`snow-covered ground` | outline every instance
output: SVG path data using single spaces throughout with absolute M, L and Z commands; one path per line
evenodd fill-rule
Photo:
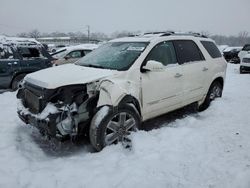
M 147 132 L 141 131 L 133 135 L 133 147 L 131 151 L 123 149 L 120 145 L 111 146 L 98 153 L 92 153 L 89 146 L 76 146 L 70 143 L 58 144 L 51 144 L 46 140 L 42 139 L 35 129 L 23 124 L 16 115 L 16 104 L 15 93 L 5 92 L 0 95 L 0 187 L 9 188 L 56 188 L 77 187 L 110 188 L 114 187 L 159 188 L 250 188 L 250 74 L 239 75 L 238 66 L 229 64 L 223 98 L 216 100 L 209 109 L 201 113 L 192 113 L 184 117 L 180 117 L 169 123 L 162 123 L 162 127 Z

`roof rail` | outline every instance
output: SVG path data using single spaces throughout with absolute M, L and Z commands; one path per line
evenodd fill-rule
M 163 31 L 161 32 L 149 32 L 142 34 L 145 35 L 160 35 L 160 37 L 167 36 L 192 36 L 197 37 L 208 38 L 207 36 L 200 34 L 202 33 L 188 32 L 187 33 L 181 32 L 167 31 Z

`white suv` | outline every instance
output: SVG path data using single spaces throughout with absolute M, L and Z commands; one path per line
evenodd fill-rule
M 240 63 L 240 74 L 244 73 L 245 72 L 250 72 L 250 53 L 248 54 L 246 54 L 242 59 Z
M 91 143 L 96 150 L 100 150 L 107 145 L 119 142 L 125 143 L 130 141 L 129 136 L 130 132 L 140 129 L 141 122 L 193 103 L 197 104 L 200 110 L 206 109 L 215 97 L 221 97 L 226 73 L 226 62 L 213 41 L 204 36 L 197 34 L 189 34 L 169 32 L 160 32 L 158 33 L 149 33 L 144 35 L 112 40 L 73 64 L 50 68 L 26 76 L 17 96 L 20 100 L 18 111 L 19 117 L 26 123 L 37 127 L 43 134 L 61 139 L 71 138 L 85 133 L 89 134 Z

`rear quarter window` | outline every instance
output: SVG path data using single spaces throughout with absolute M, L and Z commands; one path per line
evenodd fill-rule
M 202 44 L 212 58 L 218 58 L 222 57 L 222 56 L 219 50 L 215 44 L 213 42 L 209 41 L 201 41 Z

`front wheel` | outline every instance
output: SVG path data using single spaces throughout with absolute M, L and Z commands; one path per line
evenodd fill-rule
M 18 88 L 19 83 L 21 82 L 26 75 L 24 74 L 19 74 L 21 75 L 17 75 L 13 80 L 11 85 L 11 89 L 14 91 L 16 91 Z
M 98 151 L 102 150 L 106 146 L 120 142 L 124 145 L 129 146 L 131 143 L 129 136 L 131 133 L 136 131 L 139 129 L 141 121 L 140 122 L 140 117 L 137 111 L 133 106 L 128 104 L 123 104 L 125 105 L 120 106 L 115 110 L 114 108 L 106 106 L 102 107 L 95 115 L 92 120 L 89 133 L 90 135 L 90 141 L 94 148 Z
M 199 111 L 202 111 L 208 108 L 211 102 L 212 101 L 217 98 L 221 97 L 222 96 L 222 92 L 223 88 L 221 84 L 217 81 L 216 81 L 214 82 L 213 82 L 209 89 L 207 94 L 205 100 L 202 105 L 199 106 Z

